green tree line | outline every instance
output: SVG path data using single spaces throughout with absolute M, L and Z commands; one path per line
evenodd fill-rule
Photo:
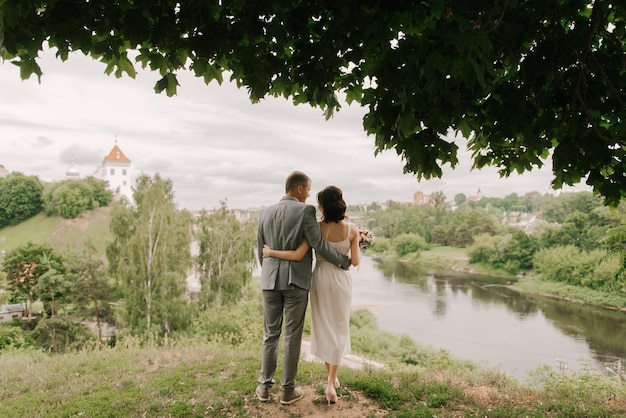
M 556 196 L 533 192 L 522 196 L 512 194 L 504 198 L 484 198 L 477 201 L 468 201 L 462 196 L 455 196 L 455 206 L 435 202 L 425 206 L 408 206 L 390 202 L 385 210 L 371 207 L 368 213 L 368 226 L 374 230 L 377 238 L 371 250 L 378 253 L 393 252 L 396 256 L 418 258 L 420 251 L 439 245 L 465 248 L 472 263 L 481 263 L 511 274 L 537 273 L 544 279 L 606 291 L 626 292 L 624 277 L 624 249 L 623 226 L 626 222 L 626 205 L 610 208 L 604 205 L 601 199 L 589 192 L 567 193 Z
M 113 201 L 113 194 L 108 188 L 108 182 L 90 176 L 83 179 L 58 181 L 44 185 L 37 176 L 27 176 L 18 172 L 12 172 L 5 178 L 0 178 L 0 228 L 11 225 L 15 225 L 43 211 L 49 216 L 57 215 L 66 218 L 75 218 L 85 211 L 107 206 Z

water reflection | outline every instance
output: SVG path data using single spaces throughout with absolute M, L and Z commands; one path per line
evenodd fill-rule
M 614 361 L 619 358 L 626 359 L 626 328 L 625 313 L 596 308 L 585 305 L 568 302 L 548 300 L 544 298 L 537 298 L 536 302 L 547 318 L 564 334 L 583 339 L 589 346 L 595 357 L 598 361 Z
M 354 277 L 353 301 L 355 305 L 370 305 L 382 329 L 409 335 L 418 342 L 447 350 L 457 357 L 464 358 L 520 376 L 544 364 L 566 363 L 569 369 L 581 369 L 581 360 L 586 360 L 602 371 L 605 365 L 619 358 L 626 362 L 626 314 L 547 298 L 521 294 L 507 287 L 507 281 L 499 278 L 433 269 L 402 262 L 374 262 L 366 257 Z
M 471 284 L 474 290 L 473 297 L 480 301 L 488 301 L 494 304 L 503 304 L 510 310 L 515 313 L 521 321 L 537 314 L 539 309 L 534 299 L 502 285 L 478 285 L 473 282 Z
M 518 314 L 521 319 L 537 312 L 538 308 L 535 300 L 505 286 L 510 282 L 506 279 L 489 276 L 442 270 L 403 262 L 378 261 L 375 267 L 382 272 L 384 277 L 402 283 L 411 284 L 423 292 L 427 292 L 430 296 L 434 296 L 433 315 L 446 315 L 446 306 L 449 301 L 448 294 L 471 297 L 474 304 L 478 307 L 482 305 L 505 305 L 512 311 Z

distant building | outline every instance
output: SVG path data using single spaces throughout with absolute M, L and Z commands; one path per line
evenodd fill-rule
M 131 160 L 125 156 L 116 143 L 108 155 L 105 156 L 101 165 L 96 172 L 96 177 L 108 182 L 110 189 L 116 197 L 124 197 L 130 202 L 132 202 L 131 173 Z
M 208 217 L 220 210 L 218 209 L 213 209 L 209 210 L 204 209 L 200 210 L 188 210 L 194 219 L 200 218 L 204 212 Z M 250 218 L 250 214 L 248 213 L 242 214 L 242 211 L 239 209 L 228 209 L 228 212 L 234 215 L 235 219 L 240 222 L 246 220 Z
M 11 322 L 14 320 L 20 320 L 24 313 L 24 309 L 23 305 L 19 304 L 10 304 L 8 305 L 4 305 L 0 306 L 0 322 Z
M 469 196 L 467 197 L 467 201 L 477 201 L 481 200 L 483 196 L 482 195 L 480 188 L 479 188 L 475 196 Z
M 78 170 L 74 167 L 74 162 L 73 159 L 70 167 L 66 172 L 66 179 L 75 180 L 81 179 L 80 178 L 80 174 Z
M 424 194 L 423 192 L 419 191 L 414 193 L 413 200 L 413 205 L 420 206 L 427 206 L 433 204 L 433 199 L 431 195 L 429 194 Z

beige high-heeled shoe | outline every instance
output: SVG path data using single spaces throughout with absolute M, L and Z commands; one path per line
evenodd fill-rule
M 326 398 L 328 402 L 328 406 L 329 405 L 336 403 L 338 398 L 337 397 L 336 391 L 334 385 L 328 384 L 327 384 L 325 392 Z
M 340 379 L 336 378 L 334 384 L 334 386 L 336 390 L 340 389 L 341 385 L 339 380 Z

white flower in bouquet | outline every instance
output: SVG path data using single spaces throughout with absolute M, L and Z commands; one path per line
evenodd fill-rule
M 358 230 L 359 234 L 359 248 L 363 251 L 367 249 L 370 246 L 373 239 L 373 234 L 367 229 L 359 225 L 357 225 Z

